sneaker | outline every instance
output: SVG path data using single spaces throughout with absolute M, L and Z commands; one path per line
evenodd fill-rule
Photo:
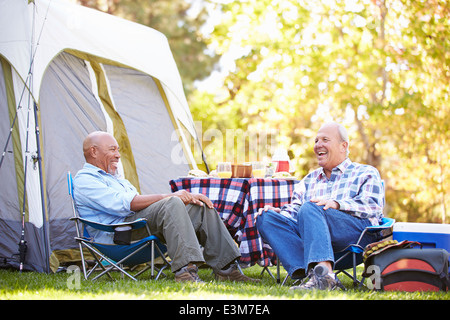
M 188 265 L 182 268 L 178 271 L 175 274 L 175 281 L 178 282 L 190 282 L 203 283 L 205 282 L 201 280 L 198 275 L 198 269 L 196 265 L 194 264 L 189 263 Z
M 232 264 L 228 269 L 224 270 L 220 270 L 220 271 L 215 273 L 216 280 L 224 281 L 229 280 L 229 281 L 244 282 L 256 282 L 254 283 L 260 282 L 260 280 L 251 278 L 245 275 L 239 270 L 238 269 L 236 264 Z
M 321 290 L 345 290 L 345 288 L 338 279 L 335 275 L 333 276 L 328 273 L 328 269 L 325 267 L 320 265 L 316 265 L 309 273 L 307 277 L 303 282 L 303 283 L 298 286 L 291 287 L 290 289 L 295 290 L 312 290 L 316 289 Z

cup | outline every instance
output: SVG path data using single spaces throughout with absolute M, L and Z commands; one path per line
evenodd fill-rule
M 252 165 L 252 173 L 254 178 L 264 178 L 265 176 L 265 166 L 263 162 L 253 162 Z
M 123 225 L 125 226 L 120 226 L 115 228 L 113 241 L 115 244 L 122 245 L 129 245 L 131 242 L 132 231 L 132 227 L 128 225 Z
M 284 171 L 289 172 L 289 161 L 290 161 L 287 150 L 285 149 L 280 149 L 282 148 L 275 150 L 275 153 L 272 158 L 272 162 L 276 164 L 275 171 L 275 172 L 279 172 Z
M 231 162 L 219 162 L 216 169 L 218 177 L 223 178 L 231 178 L 232 175 Z
M 275 173 L 276 172 L 280 172 L 284 171 L 285 172 L 289 172 L 289 161 L 274 161 L 276 165 Z

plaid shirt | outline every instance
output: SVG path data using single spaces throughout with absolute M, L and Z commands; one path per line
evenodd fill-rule
M 340 211 L 346 212 L 356 217 L 369 219 L 373 225 L 378 225 L 383 217 L 384 197 L 384 188 L 378 170 L 371 166 L 356 163 L 347 158 L 343 162 L 333 169 L 329 180 L 326 176 L 322 168 L 317 169 L 306 176 L 302 180 L 295 188 L 292 199 L 290 203 L 282 207 L 282 214 L 287 217 L 297 220 L 297 214 L 301 205 L 306 202 L 314 198 L 321 199 L 332 199 L 339 203 L 340 207 Z

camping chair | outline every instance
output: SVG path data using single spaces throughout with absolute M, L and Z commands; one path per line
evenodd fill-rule
M 335 252 L 335 256 L 336 260 L 334 269 L 337 270 L 336 274 L 343 273 L 349 277 L 353 280 L 353 285 L 355 288 L 358 284 L 361 286 L 363 285 L 365 278 L 363 276 L 361 280 L 357 280 L 356 269 L 357 266 L 362 263 L 362 256 L 364 249 L 360 244 L 360 243 L 366 232 L 373 233 L 382 231 L 384 232 L 392 228 L 395 222 L 395 219 L 383 217 L 381 224 L 376 226 L 369 226 L 364 229 L 358 239 L 356 243 L 348 245 L 345 249 L 339 252 Z M 287 275 L 283 281 L 282 285 L 284 285 L 290 275 Z M 390 236 L 390 234 L 383 234 L 382 239 L 386 238 Z M 352 268 L 353 270 L 353 274 L 348 273 L 346 270 Z
M 360 242 L 366 233 L 366 232 L 373 233 L 384 231 L 391 229 L 395 223 L 395 219 L 384 217 L 383 216 L 381 225 L 373 226 L 369 226 L 364 229 L 359 238 L 356 244 L 351 244 L 341 251 L 334 254 L 338 258 L 335 262 L 335 270 L 337 270 L 336 274 L 343 273 L 349 277 L 353 280 L 353 286 L 355 287 L 359 284 L 361 287 L 363 284 L 365 279 L 363 276 L 361 280 L 357 279 L 356 271 L 356 267 L 363 262 L 362 260 L 362 256 L 364 249 L 360 244 Z M 345 269 L 353 268 L 353 275 L 349 274 Z M 389 234 L 382 236 L 382 239 L 386 238 L 391 235 Z
M 157 237 L 151 234 L 146 219 L 138 219 L 132 222 L 108 225 L 95 222 L 79 217 L 74 200 L 72 174 L 67 172 L 68 191 L 71 198 L 74 217 L 70 219 L 75 221 L 76 231 L 77 233 L 75 239 L 78 243 L 82 262 L 83 273 L 86 281 L 95 269 L 100 266 L 103 271 L 92 280 L 95 280 L 106 274 L 112 279 L 110 271 L 119 271 L 124 275 L 134 280 L 142 273 L 151 268 L 151 278 L 156 280 L 171 263 L 167 260 L 164 254 L 167 250 Z M 142 228 L 146 228 L 149 236 L 137 241 L 134 241 L 129 244 L 104 244 L 95 242 L 89 236 L 86 230 L 86 226 L 106 232 L 116 232 L 116 228 L 125 227 L 129 227 L 133 230 Z M 94 266 L 88 271 L 86 269 L 86 263 L 83 252 L 83 247 L 87 248 L 94 258 L 96 262 Z M 151 263 L 133 276 L 129 272 L 125 271 L 124 266 L 131 267 L 150 262 Z M 160 269 L 155 267 L 155 258 L 159 256 L 163 259 L 164 264 Z M 159 270 L 155 278 L 154 276 L 155 269 Z M 155 248 L 157 254 L 155 256 Z

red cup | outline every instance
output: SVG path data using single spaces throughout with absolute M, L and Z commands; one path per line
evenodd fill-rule
M 289 172 L 289 161 L 275 161 L 273 162 L 277 163 L 277 167 L 275 171 L 276 172 L 280 172 L 282 171 Z

